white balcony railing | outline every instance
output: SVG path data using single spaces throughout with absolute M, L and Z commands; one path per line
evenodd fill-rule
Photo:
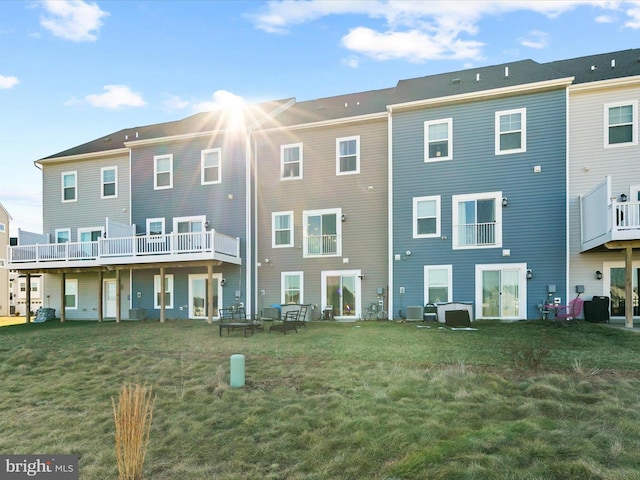
M 496 245 L 497 241 L 496 236 L 496 232 L 497 222 L 489 222 L 487 223 L 479 223 L 456 225 L 457 232 L 456 245 L 461 247 L 464 246 L 487 246 Z
M 340 247 L 339 236 L 334 234 L 328 235 L 309 235 L 304 237 L 305 250 L 305 254 L 309 256 L 334 256 L 340 254 Z
M 214 230 L 206 232 L 200 232 L 113 238 L 102 238 L 96 241 L 86 242 L 71 242 L 55 244 L 22 245 L 8 247 L 8 264 L 13 264 L 80 261 L 87 260 L 105 264 L 112 263 L 117 259 L 124 259 L 129 258 L 131 263 L 137 263 L 135 258 L 164 255 L 177 256 L 171 260 L 181 260 L 183 255 L 192 254 L 199 254 L 216 258 L 226 258 L 232 261 L 240 261 L 240 247 L 238 238 L 218 233 Z

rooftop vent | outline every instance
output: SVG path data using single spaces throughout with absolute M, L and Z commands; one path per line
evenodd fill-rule
M 505 66 L 504 73 L 505 78 L 508 78 L 509 76 L 509 67 L 507 66 Z
M 616 63 L 615 59 L 612 59 L 611 62 L 611 68 L 615 68 L 616 64 Z
M 480 80 L 480 73 L 477 73 L 476 76 L 476 82 L 479 82 Z
M 597 66 L 594 65 L 593 64 L 590 68 L 591 71 L 595 71 L 597 70 Z
M 462 83 L 462 82 L 461 78 L 456 78 L 452 80 L 452 84 L 454 85 L 458 85 Z

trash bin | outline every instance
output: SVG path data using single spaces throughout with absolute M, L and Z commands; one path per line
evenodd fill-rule
M 609 310 L 610 298 L 606 296 L 593 296 L 592 299 L 584 302 L 584 313 L 585 321 L 596 323 L 609 323 L 610 319 L 610 314 Z

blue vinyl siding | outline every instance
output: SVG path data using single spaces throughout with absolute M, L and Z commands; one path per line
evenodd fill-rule
M 566 217 L 565 213 L 566 179 L 565 169 L 566 147 L 566 94 L 563 90 L 394 113 L 393 120 L 393 254 L 402 253 L 403 260 L 393 262 L 394 302 L 396 316 L 400 305 L 424 305 L 424 265 L 453 265 L 453 301 L 475 301 L 475 264 L 526 263 L 534 272 L 533 278 L 527 281 L 527 318 L 539 318 L 538 304 L 545 298 L 547 284 L 555 284 L 558 292 L 565 292 L 566 267 Z M 497 248 L 458 250 L 452 249 L 452 195 L 496 191 L 508 198 L 508 205 L 502 209 L 502 246 Z M 499 111 L 526 108 L 526 152 L 495 156 L 495 113 Z M 412 239 L 412 199 L 416 197 L 441 195 L 441 218 L 442 238 Z M 453 160 L 430 163 L 424 163 L 424 121 L 453 118 Z M 399 295 L 399 286 L 406 288 L 402 299 Z M 534 174 L 534 166 L 540 166 L 543 171 Z M 503 249 L 510 250 L 510 256 L 503 256 Z M 403 255 L 408 249 L 412 252 L 410 258 Z

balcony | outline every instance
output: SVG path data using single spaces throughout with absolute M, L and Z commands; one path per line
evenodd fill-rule
M 640 202 L 621 202 L 616 195 L 611 194 L 611 176 L 607 178 L 588 193 L 579 197 L 580 206 L 581 246 L 581 251 L 588 251 L 605 245 L 610 242 L 619 241 L 640 240 Z
M 145 235 L 110 238 L 101 238 L 96 241 L 8 246 L 7 268 L 18 270 L 95 267 L 110 265 L 146 264 L 166 262 L 214 260 L 241 265 L 239 238 L 221 234 L 213 230 L 206 232 L 177 233 L 158 235 Z

